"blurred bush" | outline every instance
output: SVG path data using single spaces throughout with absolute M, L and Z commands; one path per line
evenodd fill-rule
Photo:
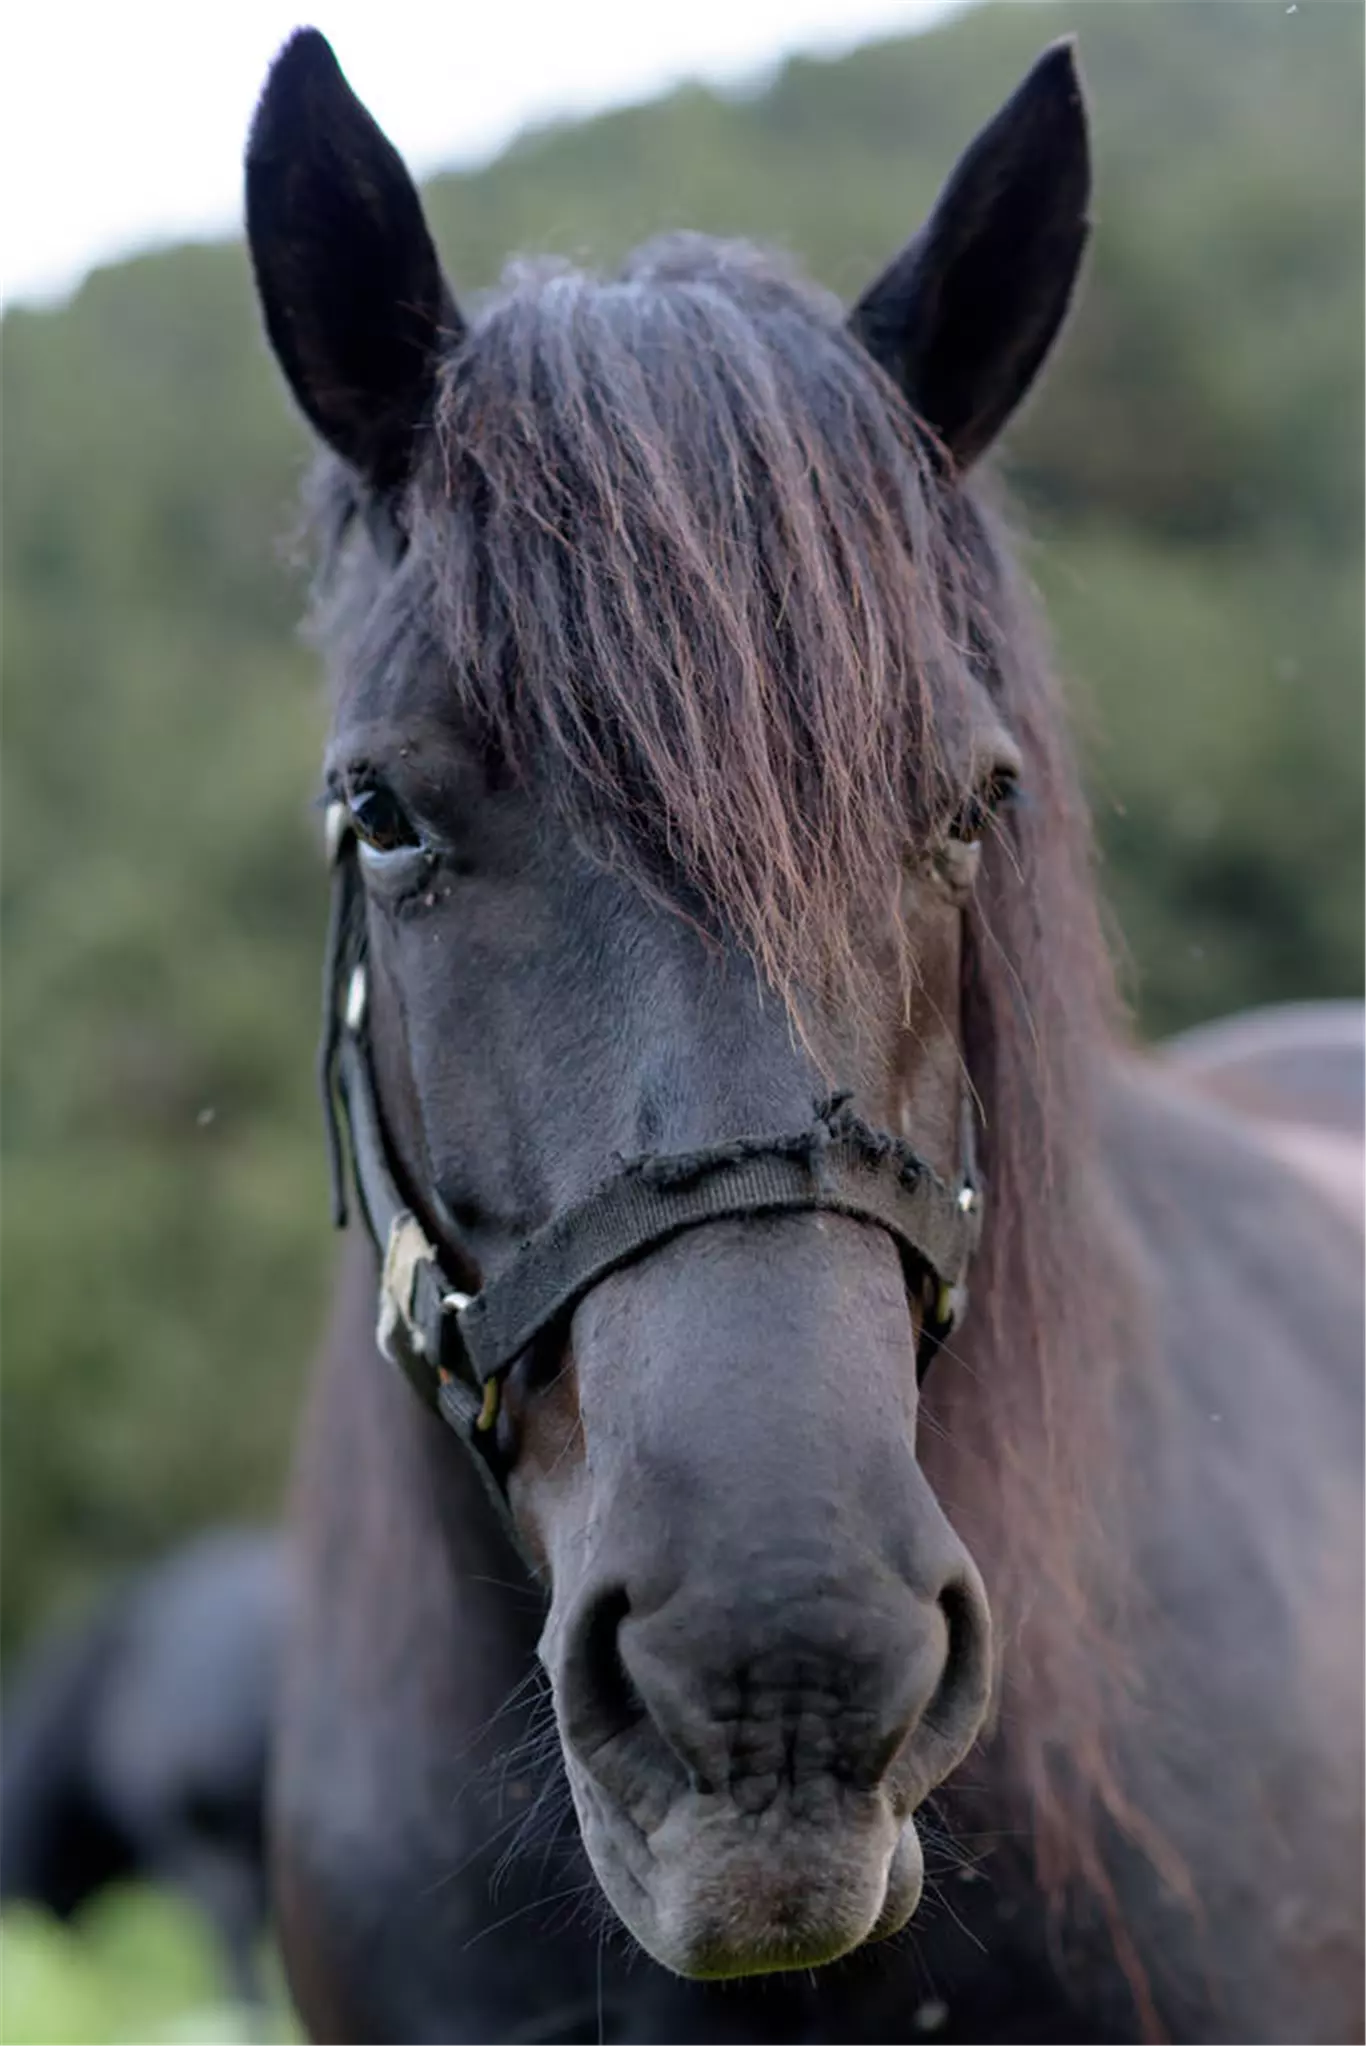
M 105 1893 L 67 1926 L 32 1908 L 7 1911 L 0 1929 L 0 2040 L 19 2046 L 193 2046 L 265 2046 L 265 2041 L 292 2041 L 300 2036 L 280 1987 L 264 2030 L 258 2014 L 222 2004 L 218 1966 L 200 1918 L 168 1894 L 131 1887 Z
M 311 1072 L 324 899 L 314 795 L 322 719 L 312 660 L 291 636 L 301 590 L 281 544 L 307 449 L 261 341 L 240 246 L 180 248 L 101 271 L 63 308 L 5 318 L 4 1130 L 7 1139 L 3 1615 L 10 1640 L 57 1601 L 209 1516 L 268 1510 L 280 1483 L 300 1376 L 322 1312 L 330 1250 Z M 654 105 L 527 137 L 486 170 L 435 181 L 429 206 L 459 291 L 469 297 L 519 248 L 612 258 L 644 234 L 681 224 L 786 243 L 846 297 L 907 237 L 959 150 L 1048 38 L 1078 28 L 1097 124 L 1097 234 L 1086 295 L 1043 394 L 1014 433 L 1004 461 L 1086 738 L 1105 864 L 1142 1020 L 1156 1030 L 1266 998 L 1352 992 L 1361 971 L 1362 10 L 1323 0 L 1278 5 L 1106 3 L 1070 7 L 995 5 L 836 62 L 794 61 L 744 97 L 687 88 Z

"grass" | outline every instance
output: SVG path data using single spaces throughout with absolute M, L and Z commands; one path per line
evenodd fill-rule
M 104 1893 L 68 1926 L 37 1910 L 19 1906 L 0 1917 L 0 2041 L 12 2046 L 195 2046 L 284 2046 L 301 2038 L 281 1987 L 266 2018 L 225 2003 L 218 1957 L 202 1921 L 186 1906 L 164 1892 L 132 1887 Z

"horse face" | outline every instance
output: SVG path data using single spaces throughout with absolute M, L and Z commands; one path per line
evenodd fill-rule
M 257 118 L 247 169 L 252 252 L 272 341 L 305 411 L 347 467 L 375 547 L 361 537 L 329 756 L 329 781 L 364 842 L 374 1064 L 389 1138 L 410 1196 L 454 1275 L 473 1285 L 498 1275 L 527 1234 L 611 1175 L 623 1154 L 688 1152 L 745 1134 L 800 1131 L 831 1082 L 853 1087 L 863 1116 L 905 1132 L 946 1178 L 955 1175 L 963 1077 L 958 1032 L 960 913 L 972 876 L 971 830 L 905 837 L 905 862 L 850 940 L 873 991 L 852 1008 L 831 988 L 779 998 L 715 905 L 623 871 L 570 827 L 550 788 L 469 717 L 451 663 L 489 657 L 437 629 L 439 594 L 480 578 L 480 522 L 500 509 L 488 471 L 441 437 L 442 355 L 468 344 L 405 174 L 316 36 L 302 35 L 281 56 Z M 649 1952 L 680 1973 L 713 1977 L 816 1965 L 903 1924 L 921 1890 L 913 1810 L 976 1738 L 988 1701 L 988 1623 L 981 1583 L 916 1464 L 915 1312 L 893 1241 L 873 1226 L 820 1214 L 713 1222 L 663 1244 L 598 1284 L 508 1378 L 500 1421 L 514 1511 L 552 1587 L 542 1644 L 582 1835 L 604 1891 Z M 1055 51 L 969 155 L 928 228 L 860 305 L 854 331 L 962 464 L 975 457 L 1022 393 L 1062 314 L 1077 253 L 1075 77 Z M 1014 772 L 1010 745 L 966 671 L 956 738 L 974 816 Z M 624 525 L 613 603 L 649 606 L 640 535 Z M 848 386 L 851 340 L 812 325 L 826 384 Z M 1001 209 L 1018 157 L 1034 178 L 1031 207 Z M 792 346 L 789 314 L 757 294 L 774 349 Z M 893 400 L 865 362 L 849 390 L 861 405 Z M 547 692 L 547 676 L 501 675 L 505 699 Z M 725 796 L 725 738 L 704 770 Z M 685 474 L 693 445 L 658 450 Z M 716 293 L 688 301 L 695 331 Z M 534 443 L 540 422 L 524 412 L 514 429 Z M 577 715 L 562 674 L 558 714 Z
M 818 1963 L 904 1922 L 919 1897 L 921 1864 L 911 1812 L 974 1738 L 987 1696 L 987 1615 L 978 1578 L 915 1462 L 915 1323 L 897 1250 L 876 1228 L 824 1215 L 719 1223 L 683 1235 L 602 1282 L 506 1382 L 499 1425 L 517 1519 L 552 1586 L 542 1647 L 583 1836 L 601 1883 L 626 1923 L 661 1962 L 695 1976 Z M 406 854 L 366 856 L 377 1076 L 392 1139 L 432 1232 L 467 1261 L 452 1268 L 470 1281 L 497 1274 L 526 1233 L 609 1177 L 621 1155 L 689 1150 L 744 1132 L 801 1129 L 826 1081 L 744 956 L 585 861 L 529 792 L 489 787 L 470 759 L 420 718 L 354 727 L 342 712 L 332 760 L 358 760 L 447 852 L 414 882 Z M 917 1139 L 949 1174 L 955 1162 L 960 1075 L 954 1032 L 957 908 L 921 877 L 913 884 L 923 933 L 922 1040 L 907 1061 L 892 1002 L 877 1047 L 843 1032 L 839 1070 L 862 1078 L 860 1098 L 881 1115 L 913 1101 Z

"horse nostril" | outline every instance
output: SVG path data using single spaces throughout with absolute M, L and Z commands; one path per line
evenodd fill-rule
M 732 1609 L 682 1592 L 642 1610 L 619 1582 L 588 1596 L 569 1628 L 557 1688 L 562 1733 L 577 1759 L 604 1780 L 636 1779 L 645 1762 L 699 1792 L 727 1792 L 748 1810 L 750 1798 L 771 1802 L 785 1783 L 803 1795 L 811 1782 L 836 1782 L 870 1793 L 895 1771 L 895 1794 L 918 1784 L 917 1799 L 955 1765 L 977 1735 L 987 1701 L 989 1630 L 985 1602 L 970 1566 L 943 1586 L 936 1604 L 889 1582 L 881 1594 L 797 1596 L 749 1610 L 741 1630 Z
M 619 1633 L 630 1611 L 630 1599 L 624 1587 L 617 1587 L 596 1597 L 581 1622 L 567 1673 L 566 1693 L 575 1743 L 590 1753 L 649 1715 L 622 1657 Z
M 939 1681 L 922 1717 L 924 1724 L 938 1736 L 958 1746 L 967 1730 L 975 1731 L 985 1708 L 989 1679 L 989 1622 L 984 1601 L 965 1579 L 956 1579 L 940 1592 L 938 1603 L 947 1627 L 947 1651 Z

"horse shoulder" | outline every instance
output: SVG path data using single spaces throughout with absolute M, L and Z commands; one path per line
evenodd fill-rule
M 1148 1329 L 1135 1332 L 1125 1418 L 1129 1471 L 1127 1538 L 1137 1574 L 1132 1623 L 1147 1725 L 1163 1738 L 1130 1741 L 1131 1781 L 1144 1810 L 1184 1863 L 1203 1924 L 1202 1961 L 1231 2006 L 1262 2027 L 1239 2037 L 1355 2037 L 1360 2024 L 1362 1239 L 1337 1194 L 1254 1120 L 1194 1093 L 1160 1066 L 1128 1060 L 1114 1071 L 1107 1107 L 1108 1168 L 1132 1232 Z

